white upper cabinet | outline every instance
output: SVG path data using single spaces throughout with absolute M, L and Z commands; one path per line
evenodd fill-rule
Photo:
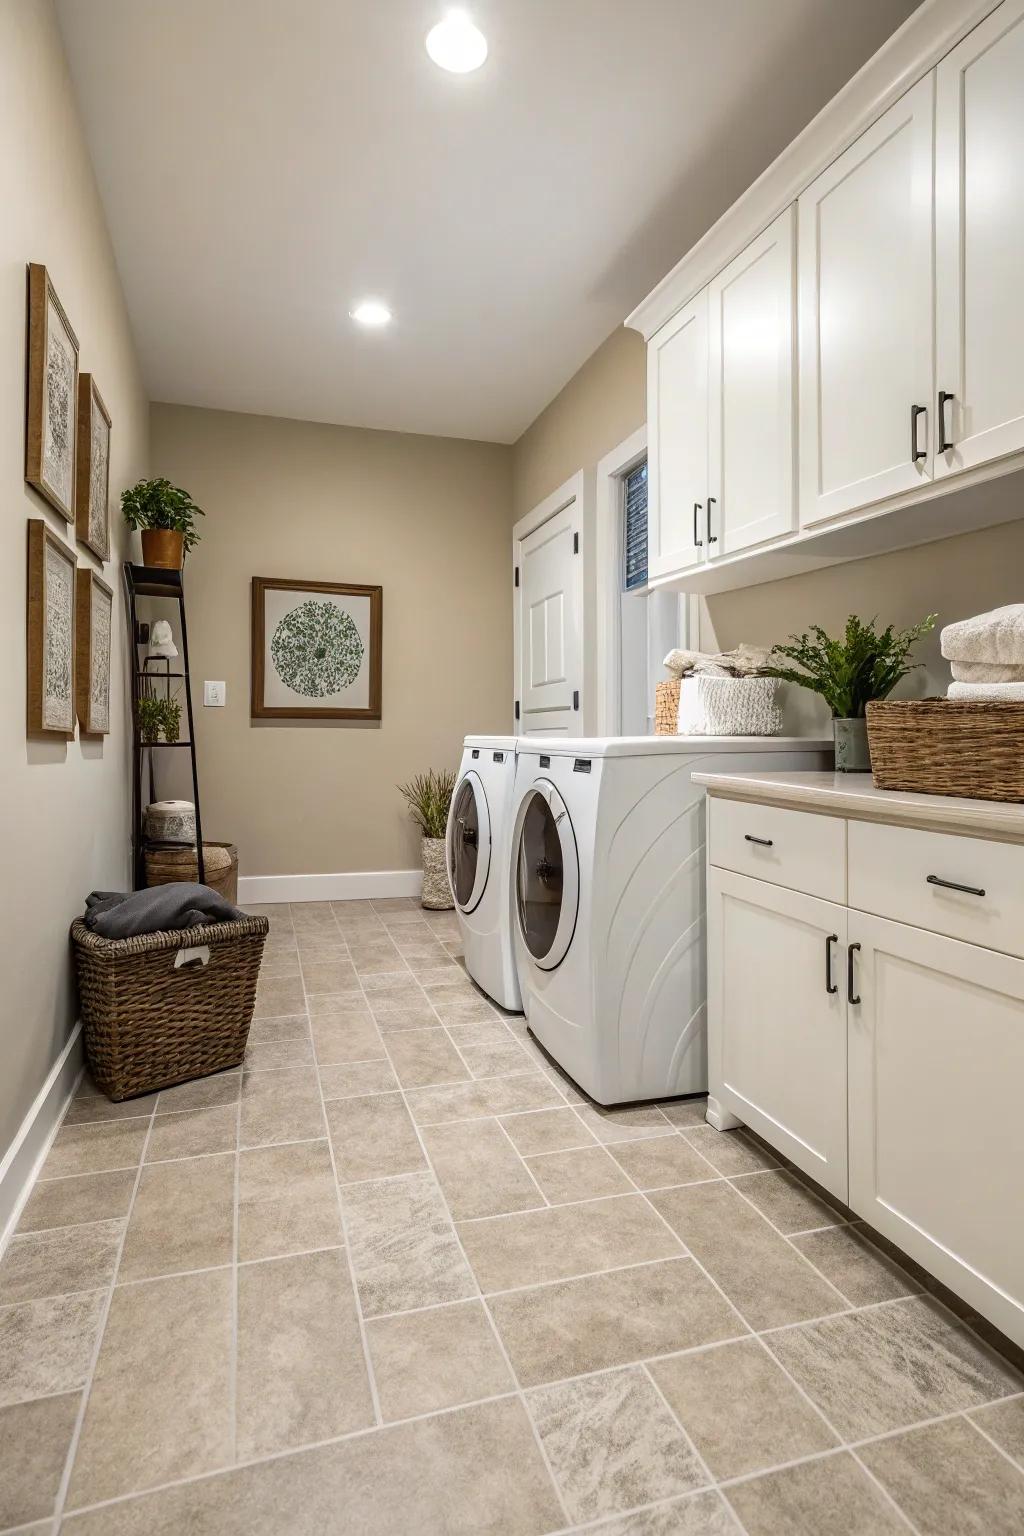
M 704 524 L 708 558 L 726 555 L 792 532 L 795 526 L 795 291 L 796 273 L 795 204 L 786 210 L 711 283 L 709 290 L 709 460 L 708 505 Z
M 704 558 L 708 469 L 708 294 L 705 288 L 652 338 L 648 350 L 648 465 L 649 570 L 652 577 L 693 567 Z
M 934 79 L 929 74 L 878 120 L 803 193 L 799 200 L 800 431 L 800 522 L 805 526 L 919 487 L 932 474 L 933 304 L 933 155 Z
M 935 474 L 940 477 L 1024 449 L 1024 304 L 1020 298 L 1024 260 L 1024 0 L 1007 0 L 938 65 L 936 171 L 937 389 L 942 392 L 943 421 L 935 427 L 953 447 L 936 453 Z

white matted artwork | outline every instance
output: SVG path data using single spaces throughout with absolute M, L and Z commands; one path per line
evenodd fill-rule
M 374 586 L 252 578 L 252 716 L 258 718 L 380 720 L 381 714 L 382 587 Z
M 78 436 L 75 487 L 75 516 L 77 537 L 103 562 L 109 556 L 109 488 L 111 419 L 91 373 L 82 373 L 79 378 L 78 405 Z
M 76 706 L 79 725 L 83 733 L 90 735 L 104 735 L 110 730 L 110 682 L 113 593 L 91 568 L 81 567 L 76 573 Z
M 29 363 L 25 477 L 69 522 L 74 520 L 75 466 L 77 419 L 78 342 L 44 266 L 33 264 L 29 268 Z
M 29 520 L 27 723 L 30 732 L 72 737 L 75 730 L 75 605 L 76 567 L 74 555 L 43 521 Z

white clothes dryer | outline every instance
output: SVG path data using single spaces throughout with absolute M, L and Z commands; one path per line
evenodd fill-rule
M 452 798 L 446 834 L 447 865 L 462 941 L 467 972 L 488 995 L 507 1011 L 522 1012 L 512 944 L 510 862 L 512 806 L 517 741 L 516 737 L 466 736 L 461 766 Z
M 519 983 L 531 1032 L 580 1088 L 602 1105 L 699 1093 L 707 1090 L 705 894 L 705 800 L 703 788 L 691 782 L 692 771 L 828 768 L 832 763 L 832 742 L 799 738 L 654 737 L 520 739 L 516 766 L 512 841 L 513 931 Z

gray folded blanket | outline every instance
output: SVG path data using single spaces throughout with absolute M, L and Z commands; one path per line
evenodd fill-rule
M 87 897 L 84 921 L 88 929 L 112 941 L 154 932 L 174 930 L 241 919 L 245 914 L 208 886 L 192 882 L 173 882 L 130 893 L 94 892 Z

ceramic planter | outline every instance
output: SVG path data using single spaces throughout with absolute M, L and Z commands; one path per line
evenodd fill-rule
M 184 559 L 184 549 L 183 534 L 177 530 L 153 528 L 142 530 L 141 536 L 144 566 L 165 569 L 182 569 Z
M 863 717 L 849 718 L 833 718 L 835 753 L 835 769 L 841 772 L 869 772 L 871 766 L 867 730 L 867 720 Z
M 424 908 L 432 910 L 451 910 L 454 906 L 446 865 L 446 844 L 444 838 L 422 837 L 423 880 L 421 904 Z

